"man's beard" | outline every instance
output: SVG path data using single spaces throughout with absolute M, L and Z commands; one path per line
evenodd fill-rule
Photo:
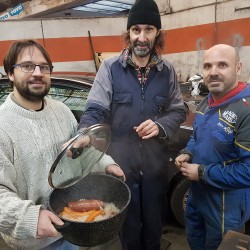
M 38 102 L 42 101 L 45 96 L 46 96 L 49 91 L 50 87 L 50 84 L 47 83 L 47 84 L 43 86 L 47 86 L 41 90 L 34 90 L 29 88 L 30 81 L 25 86 L 21 86 L 18 84 L 14 84 L 15 87 L 20 95 L 26 99 L 32 102 Z
M 146 57 L 147 56 L 152 52 L 153 44 L 154 43 L 146 42 L 140 42 L 136 41 L 132 43 L 132 49 L 136 56 L 142 57 Z M 136 46 L 148 46 L 145 48 L 141 49 Z

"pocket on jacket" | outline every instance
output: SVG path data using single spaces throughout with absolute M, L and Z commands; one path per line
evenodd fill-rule
M 119 93 L 114 93 L 113 98 L 113 103 L 116 104 L 122 104 L 131 103 L 132 101 L 132 94 L 128 92 L 123 92 Z
M 234 142 L 234 137 L 233 130 L 227 130 L 222 127 L 218 129 L 218 127 L 216 130 L 212 131 L 212 142 L 214 147 L 220 151 L 227 152 L 235 152 L 233 140 Z
M 113 112 L 116 116 L 115 117 L 115 121 L 114 121 L 116 126 L 125 126 L 129 125 L 129 121 L 131 120 L 131 110 L 133 98 L 132 97 L 132 93 L 126 92 L 121 92 L 119 93 L 114 93 L 112 101 L 112 114 Z
M 159 114 L 162 114 L 167 111 L 169 103 L 169 101 L 166 97 L 162 96 L 155 96 L 155 104 L 156 104 L 155 108 L 155 112 Z

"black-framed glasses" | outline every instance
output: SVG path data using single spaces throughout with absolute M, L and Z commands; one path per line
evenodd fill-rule
M 52 67 L 48 64 L 40 64 L 42 65 L 36 64 L 25 62 L 24 63 L 16 64 L 12 66 L 13 68 L 16 67 L 20 67 L 23 72 L 28 73 L 32 73 L 34 72 L 36 67 L 38 66 L 41 72 L 42 73 L 46 74 L 50 74 L 52 72 L 53 68 L 53 65 Z

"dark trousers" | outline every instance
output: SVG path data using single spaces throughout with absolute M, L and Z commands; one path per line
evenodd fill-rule
M 130 188 L 131 192 L 131 201 L 127 213 L 124 225 L 120 233 L 120 238 L 123 250 L 159 250 L 166 213 L 167 207 L 166 202 L 167 184 L 162 184 L 158 181 L 151 178 L 146 178 L 142 176 L 139 183 L 132 183 L 128 181 L 127 183 Z

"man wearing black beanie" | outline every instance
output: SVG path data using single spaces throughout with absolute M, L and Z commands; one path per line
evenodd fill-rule
M 126 182 L 131 191 L 131 199 L 124 224 L 120 234 L 123 250 L 159 250 L 162 234 L 163 225 L 167 210 L 166 199 L 168 188 L 168 163 L 169 159 L 168 140 L 171 139 L 186 118 L 186 112 L 174 68 L 168 61 L 161 58 L 159 51 L 163 48 L 164 38 L 161 28 L 161 19 L 157 4 L 152 0 L 137 0 L 130 10 L 127 25 L 127 31 L 123 36 L 128 47 L 123 50 L 120 56 L 107 59 L 101 64 L 88 98 L 85 110 L 80 122 L 79 128 L 90 126 L 97 123 L 105 123 L 111 126 L 112 137 L 108 152 L 121 167 L 126 175 Z
M 129 13 L 127 25 L 127 30 L 129 30 L 132 25 L 141 24 L 147 24 L 155 26 L 158 30 L 161 29 L 161 22 L 159 10 L 157 4 L 152 0 L 137 0 L 133 6 L 132 7 Z

